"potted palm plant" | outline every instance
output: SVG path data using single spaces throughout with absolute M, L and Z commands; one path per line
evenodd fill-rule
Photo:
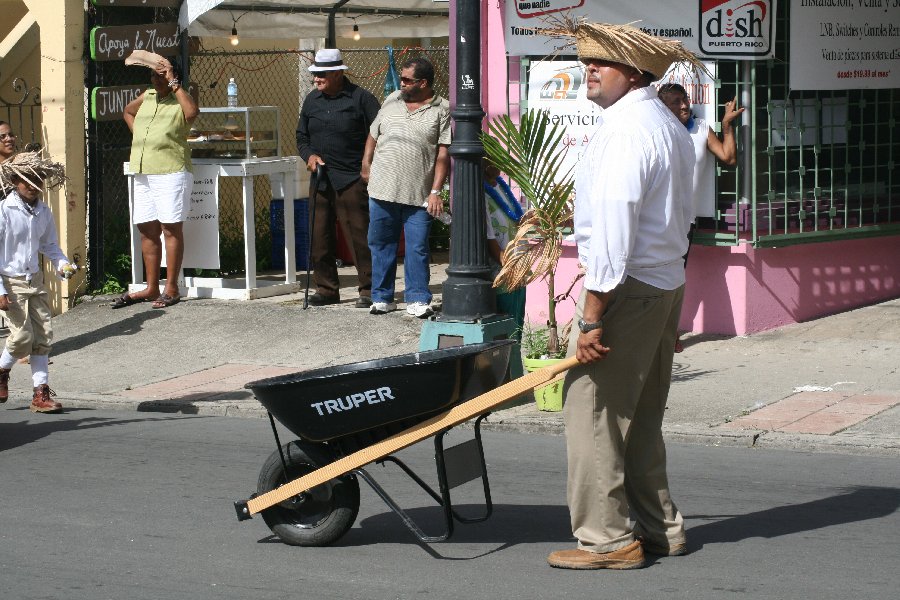
M 570 224 L 573 214 L 574 175 L 572 167 L 564 169 L 565 150 L 561 143 L 565 130 L 557 124 L 552 124 L 546 111 L 530 110 L 523 114 L 517 125 L 507 114 L 490 121 L 488 132 L 481 134 L 487 160 L 507 175 L 530 201 L 530 206 L 521 219 L 516 235 L 504 251 L 502 268 L 493 285 L 513 291 L 543 278 L 547 286 L 547 321 L 545 326 L 536 327 L 527 323 L 523 329 L 522 344 L 524 352 L 523 364 L 529 371 L 565 357 L 566 350 L 565 335 L 571 326 L 564 327 L 562 336 L 556 314 L 557 304 L 571 292 L 572 286 L 562 295 L 556 295 L 555 277 L 563 246 L 564 228 Z M 560 382 L 535 392 L 539 409 L 560 410 L 562 403 Z M 551 397 L 555 390 L 559 399 Z

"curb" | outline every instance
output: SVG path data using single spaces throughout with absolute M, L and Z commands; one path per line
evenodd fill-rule
M 841 433 L 828 436 L 812 434 L 797 434 L 760 430 L 724 430 L 705 424 L 699 426 L 678 424 L 663 427 L 663 436 L 666 442 L 717 447 L 734 447 L 835 453 L 892 457 L 900 457 L 900 442 L 897 438 L 879 435 Z M 110 394 L 82 394 L 76 396 L 66 395 L 64 407 L 74 409 L 97 409 L 205 416 L 218 416 L 244 418 L 267 418 L 267 410 L 253 399 L 241 401 L 183 401 L 163 399 L 132 399 Z M 565 435 L 561 413 L 536 413 L 529 403 L 495 412 L 482 422 L 481 430 L 525 434 Z M 16 394 L 10 397 L 12 406 L 21 402 L 26 405 L 30 398 Z M 463 429 L 472 429 L 471 421 L 458 426 Z

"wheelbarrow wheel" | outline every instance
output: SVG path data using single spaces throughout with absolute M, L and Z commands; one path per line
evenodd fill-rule
M 271 530 L 286 544 L 302 546 L 324 546 L 336 541 L 352 527 L 358 513 L 360 500 L 359 483 L 354 475 L 348 473 L 262 511 L 262 517 Z M 287 471 L 277 450 L 266 461 L 260 473 L 257 491 L 262 494 L 329 464 L 336 459 L 333 452 L 325 445 L 294 441 L 283 447 Z

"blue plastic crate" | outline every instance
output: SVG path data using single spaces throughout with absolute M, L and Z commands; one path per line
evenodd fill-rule
M 295 243 L 296 267 L 298 271 L 306 270 L 308 262 L 309 224 L 308 209 L 308 198 L 294 199 L 294 221 Z M 285 268 L 284 245 L 284 204 L 282 199 L 272 199 L 270 206 L 270 228 L 272 244 L 271 262 L 272 268 L 276 270 Z

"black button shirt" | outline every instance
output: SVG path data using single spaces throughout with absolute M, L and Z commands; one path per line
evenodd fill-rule
M 363 154 L 370 127 L 379 110 L 379 103 L 372 93 L 352 83 L 345 77 L 343 90 L 335 96 L 328 96 L 317 90 L 310 92 L 302 105 L 296 132 L 298 152 L 305 162 L 314 154 L 319 155 L 325 163 L 325 170 L 333 188 L 337 190 L 344 189 L 359 179 Z M 318 186 L 320 190 L 327 189 L 328 181 L 322 181 Z

